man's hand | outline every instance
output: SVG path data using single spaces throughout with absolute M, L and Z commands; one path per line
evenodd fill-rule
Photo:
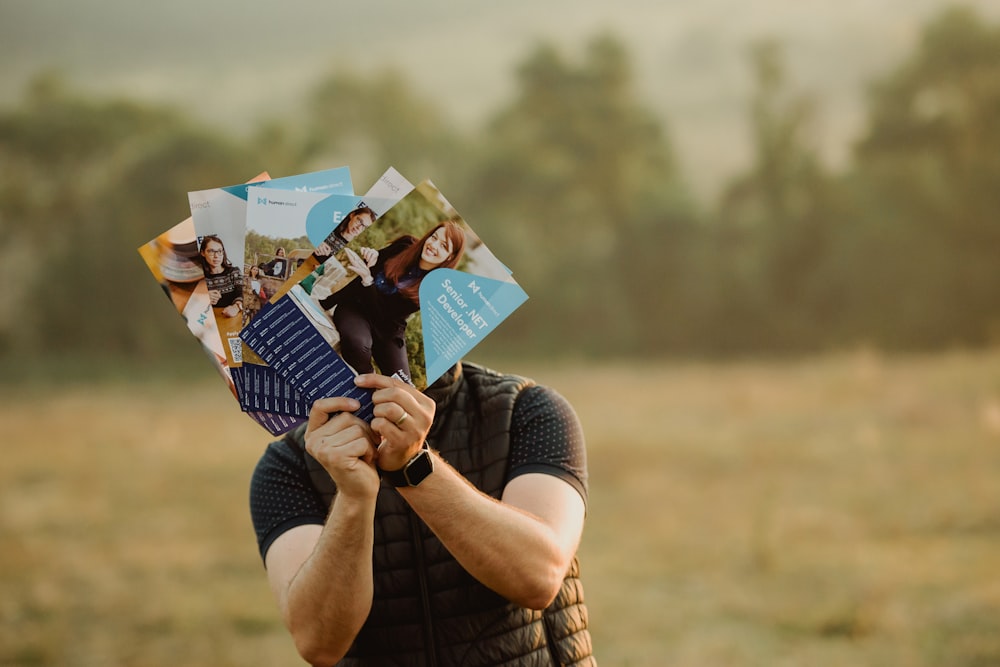
M 358 401 L 343 396 L 316 400 L 311 409 L 305 435 L 306 449 L 327 471 L 337 486 L 338 493 L 348 497 L 373 499 L 377 495 L 380 482 L 375 464 L 376 452 L 375 445 L 376 437 L 366 423 L 351 413 L 360 407 Z
M 384 470 L 399 470 L 422 448 L 433 421 L 436 407 L 433 400 L 410 385 L 398 379 L 378 374 L 364 374 L 354 378 L 357 386 L 374 390 L 372 397 L 374 404 L 374 418 L 371 423 L 371 429 L 380 440 L 377 451 L 377 465 Z

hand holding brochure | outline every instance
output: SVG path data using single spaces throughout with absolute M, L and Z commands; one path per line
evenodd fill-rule
M 275 188 L 272 181 L 242 186 L 243 218 L 238 234 L 246 239 L 242 272 L 244 309 L 248 286 L 256 298 L 239 331 L 219 331 L 241 407 L 272 433 L 282 433 L 304 419 L 313 400 L 328 396 L 351 396 L 363 404 L 357 415 L 370 421 L 373 407 L 370 392 L 354 386 L 355 374 L 375 372 L 395 376 L 424 391 L 528 299 L 506 268 L 429 180 L 413 186 L 391 168 L 363 197 L 339 192 L 310 192 L 303 188 Z M 287 264 L 265 290 L 267 263 L 259 261 L 261 238 L 299 239 L 297 249 L 307 244 L 313 251 L 290 258 L 285 252 Z M 283 403 L 264 396 L 276 388 L 289 399 Z

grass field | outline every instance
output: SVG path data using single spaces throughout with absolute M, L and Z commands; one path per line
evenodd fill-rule
M 588 434 L 592 497 L 581 557 L 597 655 L 602 666 L 916 666 L 981 667 L 1000 664 L 1000 351 L 901 359 L 859 354 L 768 364 L 550 367 L 504 364 L 505 369 L 530 374 L 562 391 L 577 407 Z M 149 382 L 63 389 L 0 389 L 4 460 L 0 470 L 0 666 L 301 665 L 276 615 L 256 551 L 247 512 L 247 479 L 268 435 L 238 412 L 218 383 L 164 385 Z

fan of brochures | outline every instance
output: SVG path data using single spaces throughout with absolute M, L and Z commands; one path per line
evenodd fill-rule
M 354 194 L 348 166 L 280 178 L 261 173 L 249 182 L 187 193 L 192 215 L 140 247 L 139 253 L 229 388 L 242 411 L 272 434 L 281 435 L 306 420 L 312 401 L 325 396 L 350 396 L 362 403 L 358 415 L 370 421 L 373 407 L 369 391 L 355 386 L 353 377 L 369 371 L 395 376 L 423 391 L 528 299 L 524 290 L 429 179 L 414 185 L 390 167 L 362 196 Z

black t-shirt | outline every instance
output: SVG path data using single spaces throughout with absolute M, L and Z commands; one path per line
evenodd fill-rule
M 586 454 L 583 432 L 575 412 L 562 396 L 547 387 L 536 386 L 525 389 L 518 395 L 512 415 L 510 448 L 507 481 L 525 473 L 545 473 L 563 479 L 578 491 L 586 504 L 588 499 Z M 312 485 L 303 452 L 281 439 L 270 444 L 259 461 L 251 479 L 250 496 L 250 510 L 262 559 L 275 538 L 293 527 L 309 524 L 324 524 L 327 514 L 327 507 Z

